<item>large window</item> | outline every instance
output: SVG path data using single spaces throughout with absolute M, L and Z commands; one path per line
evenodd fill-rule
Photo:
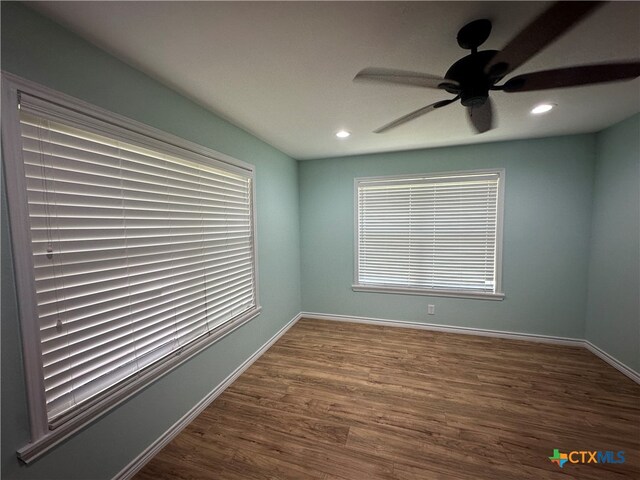
M 5 157 L 21 312 L 32 419 L 41 428 L 34 431 L 35 442 L 64 427 L 92 417 L 185 358 L 258 313 L 253 208 L 253 168 L 167 135 L 92 109 L 16 88 L 5 138 L 13 146 Z
M 356 179 L 356 266 L 354 290 L 466 297 L 503 298 L 500 279 L 501 269 L 502 204 L 504 176 L 503 170 L 443 173 L 432 175 Z

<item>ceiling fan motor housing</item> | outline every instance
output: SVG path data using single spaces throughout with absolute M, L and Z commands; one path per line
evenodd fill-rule
M 460 95 L 462 105 L 467 106 L 478 106 L 484 104 L 488 98 L 489 90 L 493 83 L 490 78 L 485 72 L 485 68 L 488 63 L 499 51 L 494 50 L 479 51 L 466 56 L 454 63 L 445 74 L 445 79 L 453 80 L 457 82 L 459 86 L 453 86 L 445 85 L 444 89 L 451 93 Z
M 591 1 L 565 2 L 554 3 L 515 36 L 501 51 L 493 50 L 478 51 L 478 47 L 488 40 L 492 26 L 490 19 L 481 19 L 470 22 L 460 29 L 457 36 L 458 46 L 472 52 L 454 63 L 442 78 L 433 75 L 400 70 L 367 68 L 358 73 L 353 80 L 367 80 L 445 90 L 455 97 L 436 102 L 416 110 L 393 121 L 375 131 L 379 133 L 389 130 L 437 109 L 447 106 L 460 99 L 462 105 L 466 107 L 468 116 L 477 133 L 483 133 L 493 128 L 493 108 L 489 96 L 489 91 L 524 92 L 628 80 L 640 77 L 640 60 L 575 66 L 521 74 L 511 78 L 501 85 L 496 84 L 541 50 L 572 28 L 584 17 L 607 2 Z

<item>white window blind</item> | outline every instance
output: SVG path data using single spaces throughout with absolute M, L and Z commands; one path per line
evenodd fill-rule
M 382 287 L 468 294 L 499 294 L 498 276 L 499 262 L 500 205 L 499 198 L 501 175 L 499 171 L 477 173 L 445 174 L 436 176 L 364 179 L 357 182 L 357 245 L 356 286 L 378 286 Z
M 102 133 L 116 129 L 89 118 L 76 123 L 77 113 L 66 118 L 62 108 L 22 94 L 19 117 L 34 274 L 46 408 L 50 428 L 56 427 L 84 405 L 103 397 L 123 383 L 217 331 L 222 326 L 256 308 L 256 281 L 252 193 L 252 173 L 222 165 L 170 146 L 157 148 Z

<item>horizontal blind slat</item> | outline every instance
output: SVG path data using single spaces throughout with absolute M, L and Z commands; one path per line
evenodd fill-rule
M 497 235 L 499 174 L 457 174 L 446 178 L 428 177 L 363 181 L 359 182 L 357 192 L 358 282 L 362 284 L 385 285 L 484 292 L 493 292 L 495 285 L 495 256 Z
M 39 99 L 37 108 L 31 109 L 27 102 L 20 113 L 24 167 L 29 210 L 48 415 L 52 420 L 127 378 L 256 306 L 251 177 L 166 153 L 112 139 L 39 112 L 47 111 Z

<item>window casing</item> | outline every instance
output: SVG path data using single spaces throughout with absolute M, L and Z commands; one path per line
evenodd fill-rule
M 7 189 L 33 442 L 18 453 L 27 463 L 122 400 L 259 313 L 254 211 L 254 172 L 252 166 L 9 75 L 3 75 L 3 154 L 7 177 Z
M 421 175 L 361 178 L 355 180 L 355 271 L 353 290 L 500 300 L 504 298 L 501 282 L 502 221 L 503 216 L 504 170 L 478 170 Z

